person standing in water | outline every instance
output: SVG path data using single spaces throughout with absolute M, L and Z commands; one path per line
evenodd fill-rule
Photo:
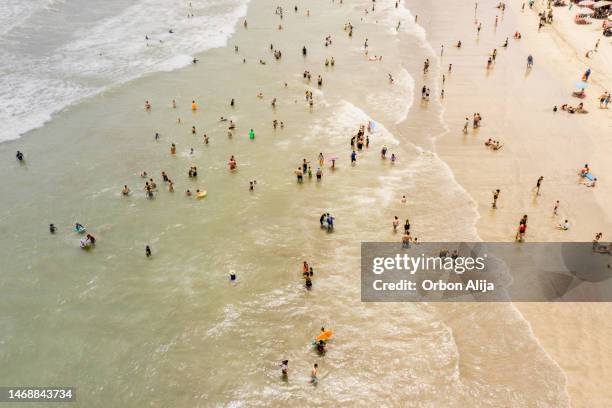
M 145 250 L 145 254 L 147 258 L 150 258 L 152 256 L 152 252 L 150 246 L 148 245 L 146 245 Z
M 317 375 L 318 364 L 316 362 L 311 370 L 311 382 L 312 384 L 316 384 L 318 380 Z

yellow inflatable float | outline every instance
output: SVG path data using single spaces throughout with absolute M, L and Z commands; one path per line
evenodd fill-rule
M 197 193 L 196 192 L 196 196 L 198 199 L 203 198 L 207 196 L 207 191 L 202 191 Z
M 322 330 L 320 334 L 315 338 L 318 341 L 322 340 L 326 341 L 328 340 L 332 337 L 332 333 L 333 334 L 331 330 Z

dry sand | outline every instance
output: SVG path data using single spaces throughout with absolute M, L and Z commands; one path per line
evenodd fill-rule
M 495 6 L 496 1 L 481 1 L 475 14 L 474 3 L 468 2 L 425 5 L 409 3 L 436 50 L 443 44 L 445 52 L 440 61 L 441 72 L 447 75 L 445 87 L 445 118 L 449 125 L 449 133 L 437 142 L 438 153 L 451 167 L 458 181 L 476 201 L 481 217 L 477 225 L 479 234 L 484 241 L 512 241 L 520 218 L 524 213 L 529 215 L 528 241 L 590 241 L 596 232 L 604 232 L 604 239 L 609 239 L 612 223 L 609 203 L 612 196 L 612 183 L 604 177 L 612 168 L 612 109 L 599 110 L 598 95 L 612 87 L 609 67 L 612 61 L 611 39 L 601 36 L 601 21 L 597 20 L 590 26 L 578 26 L 573 23 L 573 13 L 564 8 L 555 8 L 555 22 L 538 32 L 537 10 L 521 9 L 521 0 L 511 3 L 503 15 Z M 612 304 L 558 304 L 517 304 L 544 348 L 566 373 L 568 378 L 567 388 L 574 407 L 612 406 L 612 390 L 609 386 L 612 375 L 612 326 L 609 319 Z M 580 102 L 570 94 L 588 66 L 593 72 L 584 104 L 589 113 L 584 115 L 553 112 L 553 106 L 567 103 L 575 106 Z M 586 162 L 601 182 L 593 189 L 580 185 L 577 170 Z M 464 135 L 462 131 L 465 118 L 478 111 L 484 118 L 482 128 Z M 501 141 L 504 146 L 499 152 L 486 148 L 483 143 L 490 138 Z M 492 70 L 485 69 L 488 56 L 495 47 L 498 53 L 496 64 Z M 502 189 L 497 210 L 491 209 L 492 190 Z M 536 196 L 532 190 L 539 176 L 544 176 L 541 196 Z M 571 225 L 570 231 L 560 231 L 554 227 L 567 218 Z M 586 59 L 586 51 L 593 48 L 597 38 L 601 38 L 598 52 Z M 535 67 L 526 71 L 526 57 L 533 54 Z M 481 34 L 477 38 L 475 19 L 483 23 Z M 553 203 L 560 200 L 558 216 L 552 215 Z M 522 41 L 513 40 L 513 33 L 518 30 L 524 35 Z M 501 47 L 506 37 L 510 37 L 507 50 Z M 448 63 L 453 63 L 452 75 L 447 72 Z M 460 39 L 462 48 L 453 47 Z M 495 28 L 495 15 L 500 21 Z
M 594 303 L 524 304 L 516 305 L 530 323 L 536 336 L 549 354 L 564 370 L 568 378 L 568 389 L 573 407 L 601 407 L 612 406 L 612 389 L 609 385 L 612 378 L 612 303 Z M 527 15 L 521 18 L 521 28 L 528 36 L 528 44 L 539 54 L 547 53 L 543 63 L 569 85 L 572 78 L 578 78 L 577 71 L 590 67 L 596 74 L 591 81 L 593 85 L 589 93 L 589 98 L 598 95 L 595 89 L 611 90 L 612 80 L 611 74 L 612 58 L 611 39 L 601 36 L 601 22 L 597 20 L 590 26 L 578 26 L 571 20 L 574 14 L 566 8 L 554 8 L 555 22 L 537 36 L 533 16 Z M 600 174 L 610 173 L 610 139 L 612 135 L 612 122 L 610 112 L 597 110 L 597 101 L 589 100 L 593 116 L 592 120 L 603 126 L 603 133 L 594 132 L 586 125 L 584 130 L 585 134 L 590 131 L 593 142 L 591 157 L 602 165 Z M 580 223 L 585 222 L 594 230 L 609 233 L 610 214 L 609 207 L 612 185 L 604 181 L 597 189 L 595 199 L 603 210 L 596 215 L 585 212 L 586 217 L 580 217 Z M 594 47 L 597 38 L 601 38 L 598 53 L 591 53 L 591 58 L 586 58 L 586 52 Z M 581 236 L 573 239 L 581 240 L 589 238 Z M 579 208 L 581 201 L 574 204 Z

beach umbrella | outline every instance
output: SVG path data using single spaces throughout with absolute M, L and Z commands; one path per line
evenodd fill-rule
M 583 7 L 578 10 L 578 14 L 581 15 L 590 15 L 594 13 L 595 12 L 591 9 Z
M 586 82 L 582 81 L 576 81 L 575 84 L 576 88 L 580 89 L 584 89 L 588 87 L 588 84 Z
M 595 1 L 589 0 L 585 0 L 581 1 L 577 4 L 580 6 L 586 7 L 587 6 L 591 6 L 595 4 Z

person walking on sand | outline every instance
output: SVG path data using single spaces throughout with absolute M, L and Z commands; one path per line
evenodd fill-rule
M 541 185 L 544 178 L 543 176 L 540 176 L 537 181 L 535 189 L 536 191 L 536 196 L 539 196 L 540 194 Z
M 400 222 L 398 217 L 396 216 L 395 215 L 393 222 L 393 232 L 396 233 Z
M 493 191 L 493 197 L 492 208 L 495 209 L 497 208 L 497 201 L 499 197 L 500 191 L 500 189 L 497 189 Z
M 523 242 L 525 233 L 526 231 L 526 224 L 521 223 L 519 226 L 516 237 L 515 236 L 515 241 L 522 242 Z
M 518 230 L 516 235 L 515 240 L 519 242 L 523 242 L 527 227 L 527 220 L 528 218 L 526 214 L 525 214 L 520 221 L 519 224 Z
M 530 53 L 527 58 L 527 68 L 532 68 L 534 63 L 534 60 L 532 55 Z
M 553 215 L 557 215 L 558 213 L 559 204 L 560 204 L 559 200 L 555 200 L 557 201 L 554 204 L 553 211 Z

